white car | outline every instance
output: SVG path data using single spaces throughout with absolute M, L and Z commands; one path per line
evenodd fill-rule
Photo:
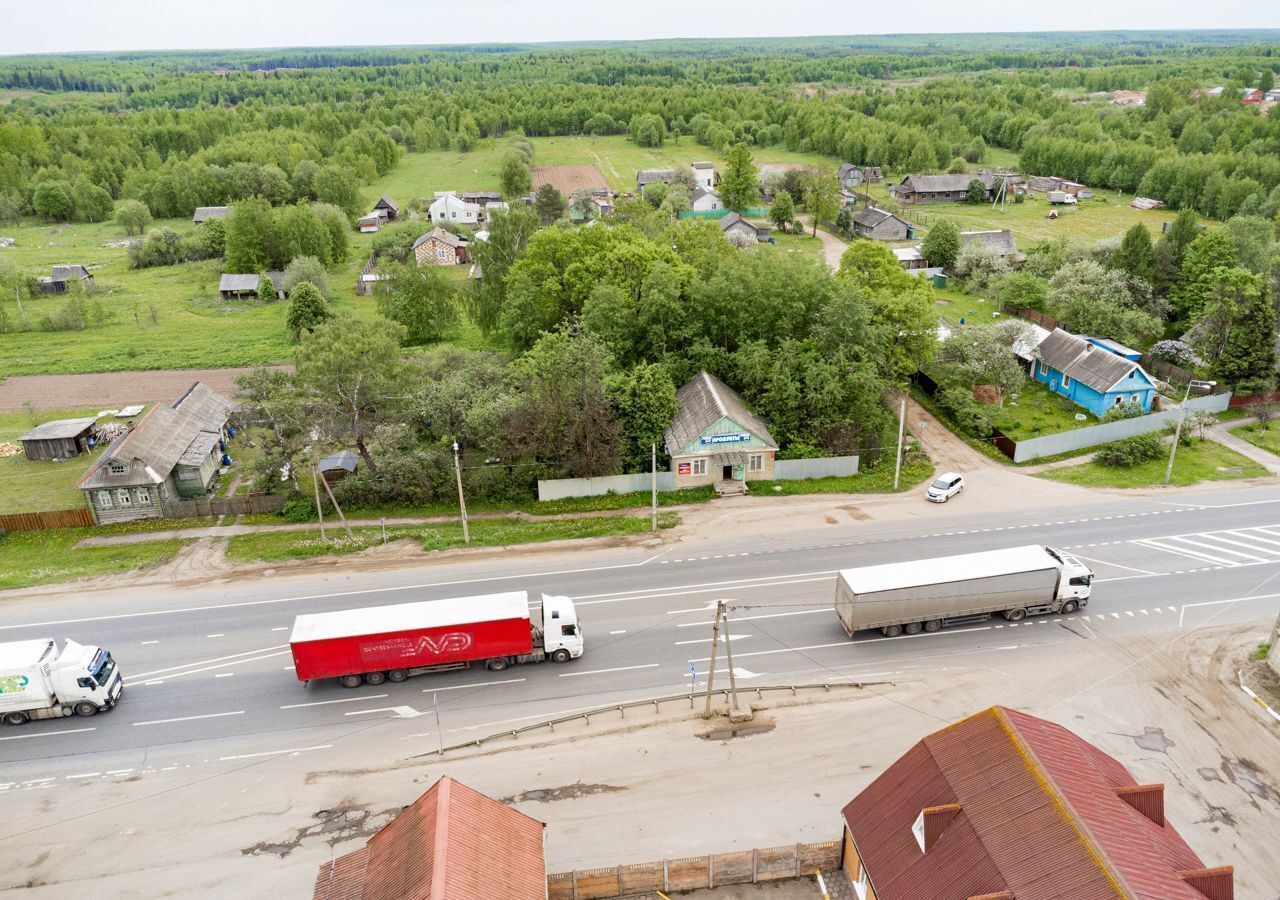
M 964 487 L 964 479 L 962 475 L 952 472 L 948 472 L 937 477 L 927 490 L 926 497 L 930 502 L 942 503 L 946 502 L 953 496 L 963 491 Z

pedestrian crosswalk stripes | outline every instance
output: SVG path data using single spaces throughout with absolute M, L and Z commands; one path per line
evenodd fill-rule
M 1132 540 L 1128 543 L 1223 567 L 1231 567 L 1276 561 L 1280 561 L 1280 524 L 1247 528 L 1183 534 Z

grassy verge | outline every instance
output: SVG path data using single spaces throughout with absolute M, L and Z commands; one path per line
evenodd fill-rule
M 74 545 L 84 537 L 101 535 L 105 530 L 88 527 L 26 532 L 13 532 L 0 537 L 0 590 L 32 586 L 97 575 L 125 572 L 168 562 L 183 544 L 182 540 L 164 540 L 110 547 L 78 548 Z
M 1228 480 L 1264 476 L 1268 474 L 1267 470 L 1237 453 L 1212 441 L 1196 440 L 1191 445 L 1178 448 L 1171 483 L 1182 486 L 1208 481 Z M 1151 487 L 1163 483 L 1168 457 L 1163 455 L 1159 459 L 1151 460 L 1129 468 L 1112 468 L 1092 462 L 1042 473 L 1039 477 L 1085 486 L 1123 488 Z
M 617 516 L 537 522 L 498 520 L 478 520 L 470 523 L 470 545 L 464 544 L 460 524 L 387 527 L 386 540 L 412 539 L 420 542 L 424 551 L 444 550 L 465 546 L 492 547 L 560 540 L 645 533 L 651 528 L 648 517 Z M 340 527 L 329 531 L 329 541 L 321 541 L 318 531 L 272 532 L 232 537 L 228 543 L 226 557 L 233 562 L 286 560 L 355 553 L 383 543 L 383 531 L 378 527 L 355 528 L 350 539 Z M 659 528 L 672 528 L 679 521 L 676 513 L 664 513 L 659 516 Z
M 1264 428 L 1256 423 L 1229 429 L 1232 434 L 1259 448 L 1280 456 L 1280 427 L 1270 427 Z
M 752 494 L 759 495 L 775 494 L 784 496 L 829 493 L 892 493 L 894 471 L 891 462 L 883 462 L 873 470 L 851 476 L 838 476 L 801 480 L 754 482 L 750 484 Z M 935 471 L 933 465 L 924 454 L 911 453 L 903 465 L 900 476 L 899 492 L 910 490 L 931 477 Z

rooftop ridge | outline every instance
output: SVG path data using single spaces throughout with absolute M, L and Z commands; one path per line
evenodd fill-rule
M 709 373 L 703 370 L 701 374 L 708 389 L 717 406 L 721 416 L 728 417 L 728 412 L 726 406 Z
M 449 840 L 448 827 L 451 800 L 450 791 L 452 779 L 443 775 L 436 786 L 438 792 L 436 800 L 435 815 L 435 823 L 432 871 L 432 890 L 430 900 L 449 900 L 444 894 L 447 877 L 448 844 Z

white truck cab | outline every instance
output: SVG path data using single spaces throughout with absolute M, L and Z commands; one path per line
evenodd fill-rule
M 1063 601 L 1075 599 L 1080 607 L 1086 606 L 1091 592 L 1091 586 L 1094 576 L 1090 568 L 1074 556 L 1050 548 L 1046 548 L 1050 554 L 1056 557 L 1062 564 L 1062 571 L 1058 591 L 1058 600 Z
M 542 623 L 544 650 L 547 656 L 555 662 L 564 662 L 582 656 L 584 651 L 584 639 L 575 608 L 569 597 L 542 594 Z
M 0 644 L 0 720 L 9 725 L 21 725 L 32 719 L 54 718 L 73 715 L 90 716 L 115 706 L 123 692 L 123 680 L 115 660 L 107 650 L 66 640 L 61 650 L 53 638 Z

